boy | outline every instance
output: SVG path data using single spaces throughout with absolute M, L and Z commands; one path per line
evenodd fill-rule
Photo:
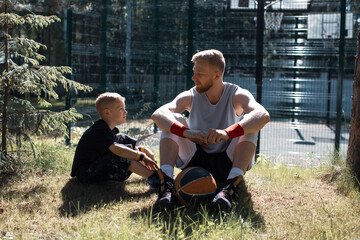
M 88 129 L 85 132 L 78 143 L 75 154 L 71 174 L 72 177 L 77 177 L 80 182 L 97 182 L 109 180 L 122 181 L 126 180 L 133 172 L 145 178 L 148 178 L 150 184 L 159 184 L 159 179 L 163 179 L 161 172 L 155 170 L 154 154 L 147 147 L 135 147 L 136 140 L 124 134 L 120 134 L 116 125 L 126 123 L 125 99 L 120 94 L 107 92 L 100 95 L 95 102 L 96 109 L 101 119 L 97 121 Z

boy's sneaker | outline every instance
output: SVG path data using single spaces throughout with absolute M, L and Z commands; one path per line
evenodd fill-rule
M 173 202 L 172 195 L 173 197 L 174 180 L 168 176 L 160 170 L 158 170 L 157 173 L 160 180 L 159 194 L 156 202 L 153 207 L 154 214 L 164 210 L 170 209 L 173 205 Z
M 154 172 L 151 176 L 146 179 L 151 189 L 159 189 L 161 185 L 160 179 L 158 173 L 156 172 L 158 171 Z
M 241 175 L 232 179 L 228 179 L 224 184 L 224 186 L 220 192 L 216 195 L 212 201 L 212 204 L 221 209 L 219 210 L 225 211 L 229 210 L 231 207 L 232 206 L 231 201 L 231 196 L 236 192 L 237 188 L 242 180 L 243 180 L 243 177 Z

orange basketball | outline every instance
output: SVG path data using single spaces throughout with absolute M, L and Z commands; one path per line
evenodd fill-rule
M 189 207 L 191 206 L 195 206 L 198 204 L 205 203 L 212 200 L 215 195 L 217 187 L 216 182 L 212 175 L 206 170 L 202 168 L 198 167 L 191 167 L 184 170 L 178 174 L 175 180 L 175 194 L 178 200 L 183 204 Z

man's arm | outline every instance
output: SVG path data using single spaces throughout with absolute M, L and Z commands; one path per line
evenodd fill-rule
M 169 103 L 166 104 L 157 109 L 152 115 L 152 120 L 156 123 L 158 127 L 164 131 L 168 131 L 169 132 L 171 127 L 173 123 L 178 121 L 174 118 L 174 113 L 182 113 L 186 110 L 190 111 L 192 98 L 190 93 L 189 91 L 185 91 L 185 92 L 180 93 L 174 100 Z
M 187 128 L 184 124 L 177 121 L 173 113 L 181 113 L 185 111 L 185 110 L 190 111 L 191 109 L 192 97 L 190 91 L 186 91 L 179 94 L 173 101 L 162 106 L 158 109 L 152 114 L 152 120 L 156 123 L 158 127 L 164 131 L 172 132 L 176 135 L 186 138 L 194 142 L 205 146 L 207 145 L 204 141 L 205 132 L 198 130 L 192 130 Z
M 213 144 L 218 143 L 223 140 L 227 140 L 236 137 L 238 137 L 246 133 L 253 133 L 257 132 L 267 124 L 270 120 L 270 116 L 267 110 L 260 104 L 255 100 L 253 96 L 249 91 L 244 89 L 238 88 L 233 97 L 232 103 L 236 113 L 239 117 L 245 110 L 246 113 L 243 118 L 239 122 L 232 125 L 225 129 L 210 129 L 205 137 L 205 143 L 209 144 Z
M 242 127 L 245 133 L 252 133 L 257 132 L 265 126 L 270 120 L 270 116 L 268 112 L 262 105 L 257 102 L 251 93 L 247 90 L 239 88 L 235 93 L 233 97 L 233 105 L 236 113 L 242 113 L 242 111 L 247 112 L 239 123 Z

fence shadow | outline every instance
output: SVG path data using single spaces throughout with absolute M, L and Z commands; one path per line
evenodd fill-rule
M 79 182 L 76 178 L 69 180 L 62 189 L 61 192 L 63 203 L 59 208 L 59 214 L 64 217 L 74 217 L 78 215 L 86 212 L 101 206 L 105 204 L 118 201 L 123 200 L 131 199 L 135 201 L 148 198 L 154 191 L 149 189 L 148 191 L 140 193 L 131 193 L 125 189 L 127 181 L 123 182 L 109 181 L 99 183 L 91 184 L 83 183 Z M 136 183 L 136 181 L 144 181 L 141 179 L 130 182 L 132 183 Z

